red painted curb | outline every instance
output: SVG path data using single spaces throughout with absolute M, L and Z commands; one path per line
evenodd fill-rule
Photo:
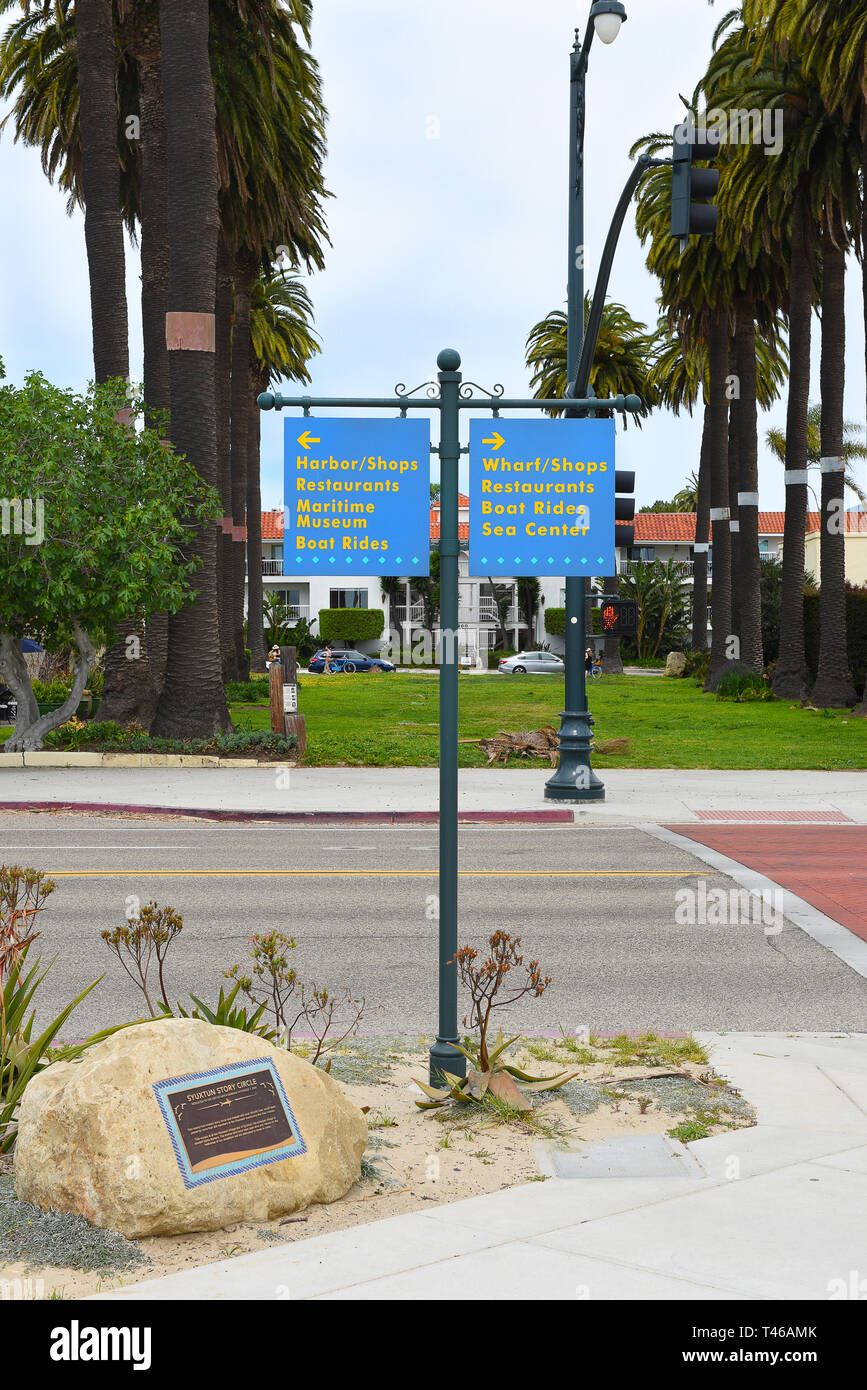
M 211 820 L 219 822 L 275 822 L 288 824 L 331 823 L 388 824 L 405 823 L 439 823 L 439 813 L 435 811 L 383 812 L 351 811 L 282 812 L 209 809 L 115 803 L 37 801 L 0 801 L 0 811 L 66 811 L 163 815 Z M 529 811 L 461 811 L 458 816 L 459 822 L 545 824 L 574 824 L 574 813 L 566 809 Z

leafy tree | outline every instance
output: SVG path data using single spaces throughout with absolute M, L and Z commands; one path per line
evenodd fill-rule
M 203 484 L 192 464 L 163 443 L 156 431 L 131 429 L 117 418 L 120 409 L 130 409 L 133 422 L 144 414 L 143 398 L 127 395 L 126 384 L 116 381 L 92 388 L 85 397 L 54 387 L 38 374 L 30 374 L 22 388 L 0 387 L 0 496 L 22 499 L 21 524 L 13 511 L 8 534 L 0 536 L 4 560 L 0 600 L 0 672 L 16 696 L 19 713 L 8 751 L 40 749 L 44 735 L 64 722 L 75 711 L 93 665 L 97 645 L 105 641 L 121 618 L 132 615 L 144 620 L 153 611 L 178 611 L 194 592 L 193 576 L 200 563 L 188 550 L 189 531 L 219 516 L 220 502 L 215 492 Z M 40 716 L 20 646 L 26 634 L 53 648 L 69 645 L 73 651 L 73 682 L 69 697 L 59 710 Z M 139 655 L 132 644 L 129 659 Z
M 655 658 L 665 642 L 679 643 L 683 641 L 689 613 L 690 593 L 681 569 L 674 560 L 669 560 L 666 565 L 659 561 L 649 562 L 635 561 L 627 573 L 620 575 L 618 580 L 621 596 L 636 602 L 638 606 L 637 655 L 640 660 L 646 657 Z

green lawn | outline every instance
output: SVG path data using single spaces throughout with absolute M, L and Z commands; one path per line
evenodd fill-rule
M 703 694 L 694 681 L 647 677 L 605 677 L 592 683 L 589 691 L 597 742 L 628 736 L 632 743 L 629 752 L 594 758 L 598 767 L 778 769 L 850 769 L 867 767 L 867 719 L 851 719 L 845 711 L 825 714 L 792 707 L 785 701 L 738 704 Z M 308 722 L 308 765 L 435 766 L 438 761 L 438 679 L 432 676 L 301 676 L 300 707 Z M 559 723 L 558 715 L 563 706 L 563 680 L 545 677 L 466 676 L 460 679 L 460 738 L 471 738 Z M 269 717 L 266 707 L 232 705 L 235 724 L 267 728 Z M 486 765 L 486 757 L 476 746 L 461 744 L 460 763 L 466 767 Z M 548 766 L 537 760 L 511 759 L 511 767 Z

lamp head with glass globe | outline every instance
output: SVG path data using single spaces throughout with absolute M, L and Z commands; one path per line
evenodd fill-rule
M 595 31 L 600 41 L 606 44 L 612 44 L 619 34 L 622 23 L 626 21 L 627 15 L 625 8 L 621 0 L 595 0 L 591 10 L 590 16 L 594 23 Z

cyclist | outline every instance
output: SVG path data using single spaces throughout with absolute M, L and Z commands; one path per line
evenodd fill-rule
M 594 664 L 594 655 L 593 650 L 589 645 L 585 652 L 585 671 L 587 675 L 591 674 Z

